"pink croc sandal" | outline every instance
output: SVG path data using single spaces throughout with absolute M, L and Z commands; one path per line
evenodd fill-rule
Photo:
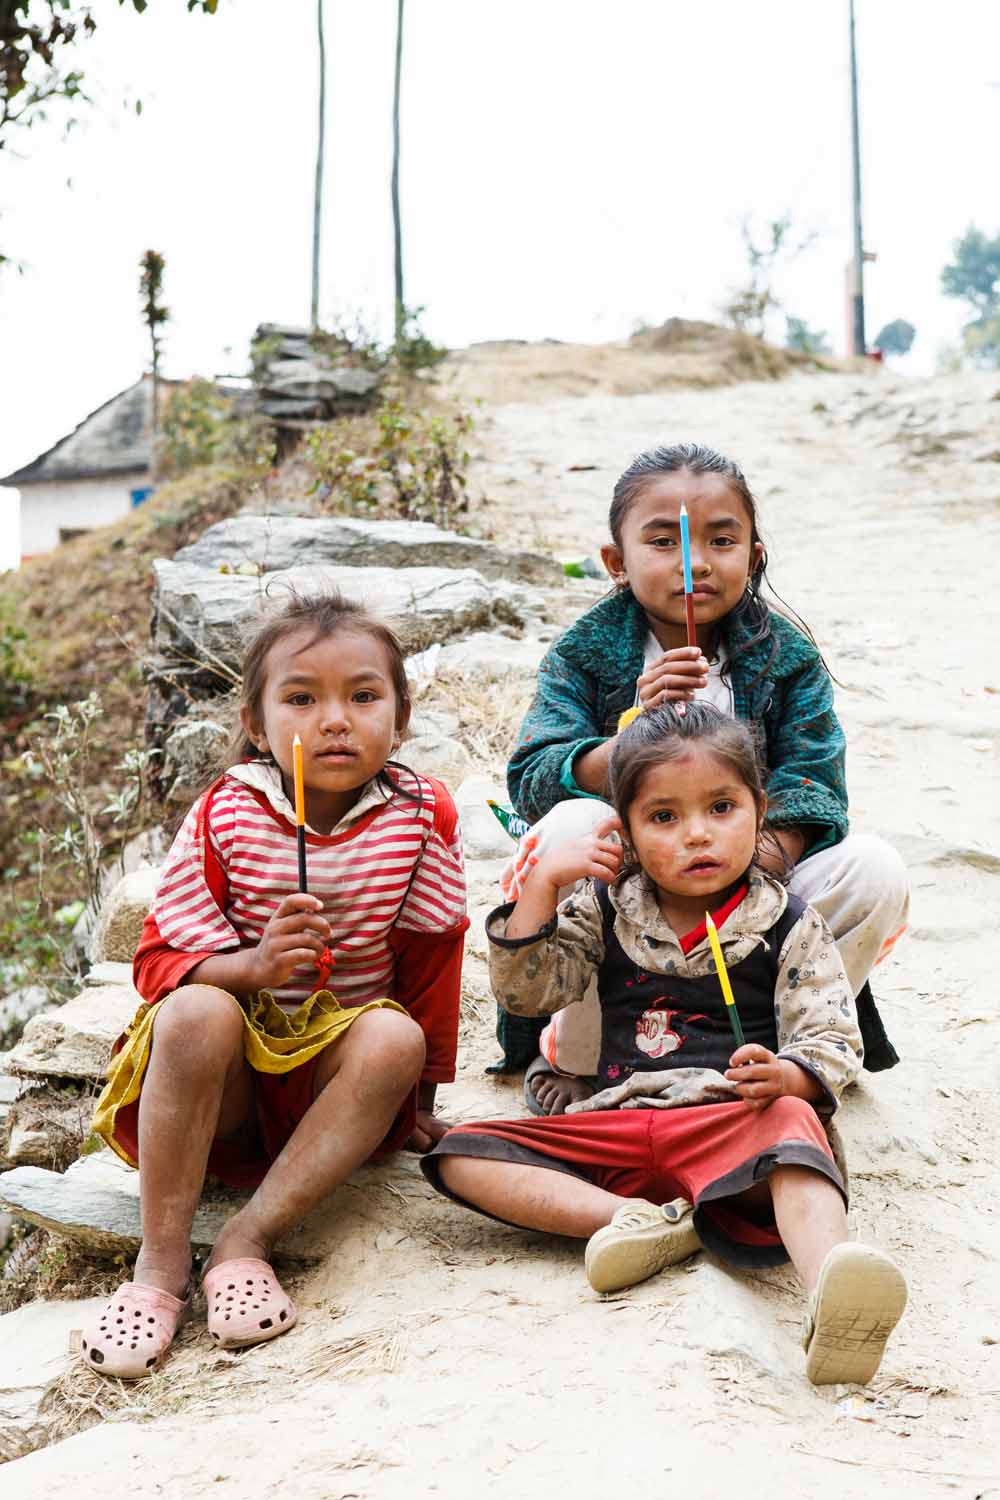
M 206 1273 L 203 1283 L 207 1304 L 208 1331 L 218 1347 L 228 1349 L 245 1347 L 272 1339 L 290 1330 L 297 1320 L 297 1310 L 293 1302 L 282 1289 L 271 1266 L 262 1259 L 245 1258 L 221 1262 Z
M 157 1288 L 129 1281 L 118 1288 L 95 1322 L 82 1338 L 82 1354 L 88 1365 L 100 1374 L 133 1381 L 149 1376 L 160 1362 L 170 1346 L 190 1301 L 178 1299 Z

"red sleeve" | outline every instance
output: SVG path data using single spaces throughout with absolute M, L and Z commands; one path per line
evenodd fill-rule
M 159 1001 L 179 987 L 187 975 L 205 959 L 214 956 L 214 952 L 197 953 L 183 952 L 172 947 L 162 938 L 154 916 L 150 912 L 145 919 L 141 936 L 133 958 L 133 982 L 141 997 L 150 1004 Z
M 150 1004 L 157 1002 L 180 986 L 186 976 L 204 960 L 215 955 L 216 950 L 201 952 L 182 951 L 172 947 L 163 937 L 151 911 L 146 915 L 142 932 L 133 959 L 133 983 L 140 996 Z M 224 868 L 208 836 L 208 823 L 213 795 L 224 779 L 220 777 L 204 795 L 200 812 L 200 823 L 204 853 L 204 874 L 208 888 L 221 912 L 224 908 L 228 892 L 228 882 Z
M 394 997 L 420 1025 L 426 1040 L 426 1060 L 421 1082 L 450 1083 L 455 1079 L 464 938 L 470 920 L 465 916 L 453 930 L 443 933 L 427 933 L 394 927 L 390 935 L 390 943 L 396 958 L 396 980 Z

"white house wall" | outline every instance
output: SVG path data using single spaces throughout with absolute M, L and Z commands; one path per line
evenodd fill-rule
M 47 480 L 25 484 L 21 489 L 21 556 L 26 557 L 50 550 L 59 544 L 61 528 L 81 529 L 98 527 L 120 519 L 131 510 L 131 489 L 143 487 L 150 482 L 143 473 L 74 480 Z

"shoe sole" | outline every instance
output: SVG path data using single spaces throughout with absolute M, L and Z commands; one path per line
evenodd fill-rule
M 813 1384 L 868 1383 L 880 1366 L 888 1340 L 903 1314 L 907 1300 L 907 1287 L 901 1272 L 890 1259 L 877 1251 L 856 1243 L 839 1247 L 824 1265 L 815 1294 L 814 1331 L 807 1350 L 806 1375 Z
M 644 1281 L 668 1267 L 690 1257 L 703 1247 L 693 1225 L 693 1210 L 684 1203 L 685 1212 L 676 1224 L 653 1225 L 636 1231 L 622 1231 L 611 1224 L 599 1230 L 588 1241 L 585 1257 L 585 1270 L 590 1285 L 596 1292 L 605 1293 L 620 1290 Z

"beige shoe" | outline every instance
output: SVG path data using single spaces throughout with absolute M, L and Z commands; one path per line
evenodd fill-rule
M 595 1291 L 605 1293 L 631 1286 L 696 1253 L 702 1246 L 693 1225 L 693 1208 L 687 1200 L 679 1198 L 662 1206 L 643 1200 L 626 1200 L 607 1226 L 600 1229 L 589 1240 L 585 1256 L 585 1267 L 588 1280 Z
M 902 1316 L 907 1300 L 907 1287 L 902 1273 L 891 1259 L 879 1250 L 854 1242 L 836 1245 L 824 1260 L 810 1304 L 803 1332 L 807 1377 L 813 1384 L 868 1383 L 880 1366 L 889 1337 Z

